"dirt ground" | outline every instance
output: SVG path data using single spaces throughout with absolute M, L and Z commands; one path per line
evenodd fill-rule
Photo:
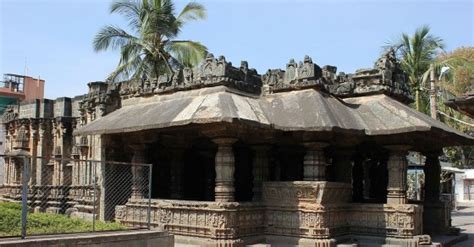
M 474 202 L 469 203 L 458 203 L 458 210 L 452 213 L 452 225 L 460 228 L 462 233 L 465 233 L 469 235 L 469 240 L 461 242 L 457 244 L 453 245 L 453 247 L 474 247 Z

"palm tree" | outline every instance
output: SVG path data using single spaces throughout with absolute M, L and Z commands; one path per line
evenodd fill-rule
M 421 99 L 420 90 L 424 74 L 429 68 L 436 55 L 438 50 L 444 48 L 444 44 L 442 39 L 429 34 L 430 30 L 430 26 L 423 26 L 415 30 L 417 31 L 410 37 L 407 33 L 402 33 L 399 41 L 390 46 L 396 48 L 398 57 L 400 57 L 402 69 L 407 73 L 409 82 L 411 89 L 415 91 L 415 100 L 416 108 L 419 112 L 421 109 Z
M 120 0 L 112 3 L 110 7 L 110 12 L 120 14 L 127 18 L 130 32 L 112 25 L 103 27 L 96 35 L 93 42 L 94 50 L 98 52 L 110 49 L 115 50 L 120 49 L 120 60 L 116 69 L 108 76 L 107 80 L 114 81 L 132 79 L 155 78 L 163 74 L 169 75 L 169 81 L 173 77 L 175 69 L 195 66 L 205 57 L 208 48 L 198 42 L 187 40 L 176 40 L 182 27 L 189 21 L 204 19 L 206 15 L 206 10 L 202 5 L 194 2 L 188 3 L 177 16 L 174 12 L 174 3 L 170 0 Z

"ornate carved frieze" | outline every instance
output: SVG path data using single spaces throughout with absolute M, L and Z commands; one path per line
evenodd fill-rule
M 264 216 L 264 209 L 262 205 L 256 203 L 214 202 L 180 201 L 176 200 L 153 200 L 151 205 L 152 209 L 152 225 L 156 228 L 166 230 L 174 234 L 189 236 L 204 237 L 212 239 L 237 239 L 243 237 L 263 234 Z M 131 199 L 126 205 L 116 207 L 116 220 L 126 225 L 136 226 L 146 223 L 146 211 L 148 204 L 148 200 L 135 200 Z
M 189 68 L 181 68 L 176 70 L 173 75 L 164 74 L 155 79 L 137 80 L 133 80 L 120 83 L 120 94 L 123 96 L 144 96 L 154 94 L 164 94 L 182 90 L 186 90 L 208 86 L 221 85 L 225 85 L 248 93 L 259 94 L 261 89 L 261 79 L 256 70 L 248 67 L 247 61 L 242 61 L 239 68 L 234 67 L 230 62 L 227 62 L 224 56 L 220 56 L 216 59 L 213 54 L 209 53 L 201 65 L 193 69 Z
M 309 56 L 305 56 L 303 61 L 297 64 L 294 59 L 290 59 L 286 66 L 286 70 L 284 71 L 280 69 L 272 69 L 268 70 L 266 74 L 262 76 L 262 79 L 264 86 L 268 87 L 270 92 L 288 91 L 294 89 L 306 88 L 311 87 L 318 87 L 323 88 L 324 84 L 324 80 L 322 78 L 322 69 L 316 64 L 312 60 Z
M 412 98 L 407 83 L 407 76 L 402 70 L 400 65 L 395 56 L 395 51 L 392 49 L 382 55 L 377 61 L 373 69 L 358 69 L 354 75 L 348 75 L 342 74 L 335 79 L 329 89 L 334 95 L 345 97 L 349 96 L 368 95 L 373 94 L 384 93 L 394 97 L 404 102 L 411 102 Z

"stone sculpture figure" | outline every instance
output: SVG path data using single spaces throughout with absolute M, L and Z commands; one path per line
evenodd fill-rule
M 376 64 L 376 68 L 378 69 L 382 76 L 382 83 L 391 83 L 392 79 L 392 75 L 394 71 L 396 68 L 397 62 L 395 56 L 395 51 L 391 48 L 389 51 L 382 55 L 383 56 L 377 60 Z
M 168 86 L 169 79 L 169 75 L 167 74 L 163 74 L 158 77 L 158 86 L 161 90 L 162 89 Z
M 266 74 L 262 76 L 262 78 L 264 85 L 275 86 L 283 82 L 285 71 L 284 71 L 280 69 L 269 69 L 266 73 Z
M 289 63 L 287 64 L 286 69 L 284 83 L 287 84 L 293 84 L 297 77 L 297 68 L 298 68 L 297 64 L 294 59 L 290 59 Z
M 174 74 L 172 78 L 172 86 L 174 87 L 178 87 L 183 85 L 183 70 L 181 69 L 177 69 Z
M 298 74 L 298 78 L 301 79 L 313 77 L 315 76 L 314 73 L 314 65 L 311 58 L 307 55 L 305 55 L 303 63 L 300 62 L 300 65 L 298 69 L 299 70 Z
M 201 76 L 206 78 L 212 76 L 213 70 L 214 55 L 212 53 L 208 53 L 205 59 L 205 61 L 203 65 L 202 66 L 201 72 L 202 72 Z
M 191 68 L 187 67 L 183 69 L 183 81 L 184 85 L 188 85 L 193 83 L 193 70 Z
M 213 69 L 212 75 L 215 76 L 219 77 L 223 77 L 226 75 L 227 63 L 224 56 L 221 55 L 214 63 L 215 63 L 215 65 Z
M 337 68 L 336 66 L 326 65 L 322 68 L 322 77 L 326 79 L 326 81 L 332 83 L 336 80 L 337 76 L 336 77 Z

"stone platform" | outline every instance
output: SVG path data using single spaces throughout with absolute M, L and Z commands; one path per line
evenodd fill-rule
M 65 246 L 72 247 L 80 246 L 101 247 L 117 247 L 126 246 L 130 247 L 149 246 L 172 247 L 174 246 L 174 236 L 164 232 L 145 230 L 136 230 L 132 231 L 123 231 L 103 232 L 68 234 L 54 235 L 32 236 L 25 239 L 12 238 L 0 239 L 0 247 L 61 247 Z

